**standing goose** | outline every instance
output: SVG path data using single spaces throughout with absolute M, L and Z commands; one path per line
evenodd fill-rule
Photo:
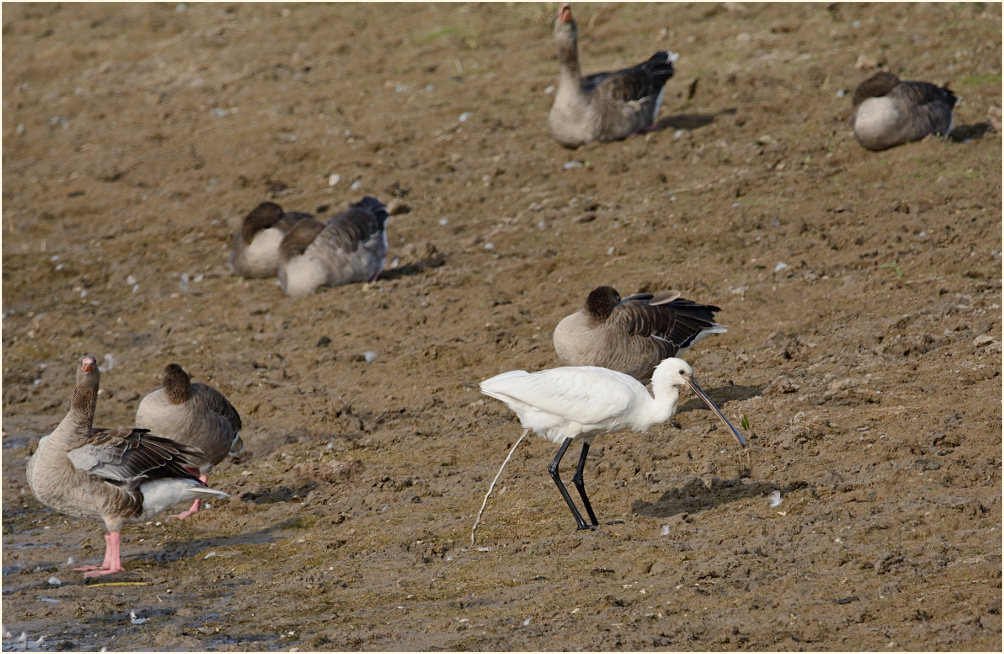
M 676 356 L 695 343 L 710 334 L 727 332 L 727 328 L 714 322 L 714 312 L 720 311 L 720 307 L 698 304 L 680 297 L 680 292 L 668 291 L 657 294 L 641 293 L 622 299 L 613 287 L 601 286 L 590 293 L 582 309 L 562 319 L 555 328 L 553 338 L 555 350 L 562 362 L 575 366 L 599 366 L 623 372 L 647 384 L 653 371 L 662 359 Z
M 556 140 L 568 147 L 575 147 L 589 142 L 617 140 L 653 127 L 662 101 L 665 83 L 674 75 L 673 64 L 679 55 L 666 51 L 657 52 L 647 61 L 623 70 L 582 77 L 578 58 L 577 39 L 577 25 L 566 2 L 559 10 L 555 24 L 555 37 L 558 47 L 560 74 L 556 96 L 548 118 L 548 128 Z
M 310 295 L 321 285 L 336 286 L 354 282 L 375 281 L 384 268 L 388 245 L 386 226 L 389 215 L 385 206 L 377 199 L 367 196 L 346 211 L 334 217 L 321 227 L 320 223 L 303 221 L 287 234 L 279 248 L 279 281 L 284 292 L 290 297 L 304 297 Z
M 69 412 L 52 433 L 40 439 L 37 449 L 27 464 L 27 481 L 40 503 L 72 517 L 102 520 L 107 531 L 105 556 L 102 565 L 77 568 L 86 571 L 85 578 L 123 571 L 120 559 L 120 534 L 123 523 L 146 520 L 176 504 L 204 496 L 227 497 L 226 493 L 209 488 L 189 473 L 204 458 L 201 452 L 141 429 L 93 429 L 93 420 L 99 384 L 99 375 L 96 359 L 89 356 L 81 358 Z
M 278 248 L 284 236 L 298 221 L 314 217 L 310 214 L 299 212 L 286 212 L 277 204 L 270 202 L 263 202 L 244 217 L 241 228 L 233 237 L 230 258 L 231 265 L 238 274 L 247 278 L 260 278 L 269 277 L 276 274 L 278 263 Z
M 200 383 L 191 383 L 190 377 L 180 365 L 172 363 L 165 367 L 162 378 L 162 386 L 146 395 L 140 402 L 136 416 L 136 426 L 146 429 L 177 442 L 198 449 L 204 454 L 204 458 L 197 467 L 199 478 L 203 483 L 207 483 L 209 472 L 229 454 L 238 454 L 244 447 L 239 434 L 242 424 L 238 412 L 222 393 L 210 386 Z M 189 510 L 170 517 L 184 519 L 198 512 L 201 506 L 201 499 L 197 497 Z
M 852 98 L 852 123 L 855 136 L 862 146 L 870 150 L 881 150 L 911 141 L 919 140 L 931 134 L 949 135 L 953 124 L 953 108 L 959 99 L 951 90 L 927 82 L 915 81 L 901 81 L 895 74 L 883 71 L 874 75 L 859 85 Z

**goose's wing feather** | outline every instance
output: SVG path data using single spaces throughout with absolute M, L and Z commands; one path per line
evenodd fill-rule
M 695 341 L 702 332 L 716 327 L 714 312 L 721 309 L 710 305 L 701 305 L 685 299 L 675 299 L 671 301 L 658 303 L 658 295 L 652 301 L 624 301 L 615 308 L 608 321 L 610 325 L 632 336 L 652 337 L 663 343 L 664 356 L 672 356 L 680 349 L 687 347 Z
M 327 227 L 323 233 L 328 245 L 338 250 L 353 252 L 364 246 L 375 244 L 379 241 L 387 219 L 389 215 L 384 205 L 377 199 L 368 196 L 346 211 L 336 216 L 327 223 Z
M 197 469 L 201 458 L 199 450 L 151 434 L 146 429 L 99 429 L 94 431 L 86 443 L 68 452 L 67 456 L 76 468 L 120 485 L 133 485 L 148 479 L 179 477 L 193 477 L 188 469 Z
M 230 425 L 235 432 L 242 428 L 241 420 L 238 412 L 222 393 L 210 386 L 200 383 L 191 384 L 192 392 L 192 397 L 199 407 L 203 407 L 208 410 L 223 417 Z
M 673 62 L 676 56 L 666 51 L 656 53 L 647 61 L 632 67 L 614 72 L 592 75 L 582 82 L 588 93 L 590 89 L 600 98 L 614 102 L 631 102 L 658 95 L 668 79 L 674 75 Z
M 931 83 L 925 82 L 912 81 L 898 84 L 893 90 L 891 95 L 899 97 L 916 106 L 933 105 L 946 106 L 950 108 L 954 106 L 958 97 L 948 89 Z

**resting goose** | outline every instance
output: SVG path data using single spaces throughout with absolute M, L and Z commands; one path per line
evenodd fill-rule
M 278 248 L 284 236 L 298 221 L 314 217 L 310 214 L 299 212 L 286 212 L 277 204 L 264 201 L 243 218 L 241 229 L 233 236 L 230 260 L 233 269 L 240 275 L 247 278 L 260 278 L 269 277 L 276 274 L 278 262 Z
M 315 221 L 298 223 L 283 240 L 279 249 L 279 282 L 284 292 L 290 297 L 304 297 L 310 295 L 321 285 L 336 286 L 354 282 L 375 281 L 384 268 L 388 245 L 386 226 L 389 215 L 385 206 L 377 199 L 367 196 L 346 211 L 334 217 L 322 226 Z
M 657 294 L 644 293 L 622 298 L 613 287 L 601 286 L 590 293 L 582 309 L 562 319 L 555 328 L 553 338 L 555 350 L 561 360 L 571 366 L 599 366 L 623 372 L 644 383 L 648 382 L 655 367 L 664 359 L 677 356 L 693 344 L 710 334 L 727 332 L 727 328 L 714 322 L 714 312 L 720 311 L 719 307 L 699 304 L 680 298 L 680 292 L 668 291 Z
M 555 37 L 558 47 L 560 73 L 556 96 L 548 118 L 548 128 L 555 139 L 566 146 L 573 147 L 594 141 L 608 141 L 620 139 L 653 127 L 662 101 L 665 83 L 674 75 L 673 64 L 679 55 L 667 51 L 657 52 L 647 61 L 623 70 L 582 77 L 578 58 L 577 41 L 577 27 L 569 5 L 564 3 L 559 10 L 555 24 Z
M 915 81 L 902 81 L 894 74 L 886 71 L 877 73 L 859 85 L 852 98 L 852 123 L 855 136 L 860 144 L 868 150 L 881 150 L 911 141 L 919 140 L 931 134 L 949 135 L 953 122 L 953 108 L 959 99 L 951 90 L 927 82 Z
M 41 439 L 27 466 L 27 481 L 40 503 L 72 517 L 102 520 L 106 528 L 104 561 L 100 566 L 84 566 L 75 570 L 86 570 L 85 578 L 123 571 L 120 559 L 120 534 L 123 523 L 146 520 L 176 504 L 204 496 L 227 497 L 226 493 L 209 488 L 189 473 L 204 458 L 201 452 L 141 429 L 93 429 L 93 420 L 99 384 L 99 374 L 96 359 L 89 356 L 81 358 L 69 411 L 53 432 Z
M 210 471 L 229 454 L 238 454 L 244 447 L 239 434 L 242 424 L 238 412 L 222 393 L 210 386 L 200 383 L 192 383 L 188 374 L 180 365 L 172 363 L 165 367 L 162 377 L 162 386 L 146 395 L 140 402 L 136 416 L 136 426 L 150 431 L 179 443 L 199 449 L 205 457 L 198 467 L 199 478 L 205 485 Z M 201 506 L 201 499 L 197 497 L 189 510 L 170 517 L 184 519 L 198 512 Z

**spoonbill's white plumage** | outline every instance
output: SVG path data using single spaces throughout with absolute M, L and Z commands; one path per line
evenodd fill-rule
M 675 74 L 673 64 L 679 55 L 666 51 L 657 52 L 648 60 L 626 69 L 582 77 L 578 56 L 577 39 L 577 25 L 566 2 L 560 7 L 555 23 L 554 35 L 558 48 L 560 75 L 554 102 L 548 118 L 548 128 L 556 140 L 570 148 L 594 141 L 608 141 L 620 139 L 653 127 L 662 101 L 665 83 Z
M 549 467 L 549 472 L 577 522 L 578 529 L 593 529 L 598 523 L 585 491 L 582 473 L 590 444 L 596 435 L 628 429 L 643 431 L 654 425 L 668 420 L 675 412 L 681 387 L 688 386 L 724 421 L 741 445 L 746 446 L 746 441 L 695 381 L 690 366 L 682 359 L 668 358 L 657 366 L 652 376 L 652 394 L 636 379 L 626 374 L 604 368 L 588 366 L 556 368 L 533 373 L 520 370 L 505 372 L 480 383 L 481 392 L 503 402 L 517 414 L 524 429 L 559 444 L 560 448 Z M 558 474 L 559 463 L 571 441 L 582 440 L 582 450 L 573 480 L 591 522 L 587 524 L 572 501 Z
M 642 293 L 623 298 L 611 286 L 601 286 L 590 292 L 582 309 L 562 319 L 555 328 L 553 338 L 555 351 L 564 363 L 574 366 L 601 366 L 628 374 L 644 383 L 648 382 L 655 367 L 664 359 L 677 356 L 708 335 L 727 332 L 727 328 L 715 322 L 714 313 L 721 310 L 716 306 L 698 304 L 682 298 L 678 291 L 667 291 L 655 294 Z
M 93 422 L 99 385 L 99 373 L 96 360 L 89 356 L 81 358 L 69 411 L 53 432 L 41 439 L 27 466 L 27 482 L 38 500 L 54 510 L 75 517 L 101 520 L 107 529 L 105 556 L 101 565 L 76 568 L 87 571 L 86 578 L 122 571 L 120 557 L 120 532 L 124 523 L 148 519 L 178 503 L 200 497 L 227 497 L 226 493 L 209 488 L 189 472 L 204 458 L 198 450 L 152 434 L 146 429 L 94 429 Z
M 860 84 L 852 97 L 852 122 L 855 136 L 862 146 L 870 150 L 881 150 L 911 141 L 920 140 L 932 134 L 946 136 L 951 132 L 953 123 L 953 109 L 959 99 L 953 92 L 946 88 L 922 81 L 902 81 L 892 72 L 884 71 L 875 74 Z

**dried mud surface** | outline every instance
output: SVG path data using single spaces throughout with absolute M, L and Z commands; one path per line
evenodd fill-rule
M 67 649 L 276 650 L 938 649 L 1001 650 L 1001 5 L 576 5 L 585 72 L 630 65 L 665 47 L 681 53 L 655 131 L 620 142 L 565 150 L 544 131 L 557 71 L 550 24 L 555 5 L 157 5 L 5 4 L 3 8 L 3 648 Z M 729 333 L 704 340 L 687 355 L 699 380 L 736 424 L 747 415 L 751 446 L 747 457 L 696 398 L 685 396 L 674 420 L 647 432 L 601 436 L 592 450 L 585 477 L 603 528 L 579 534 L 545 470 L 555 448 L 538 438 L 526 439 L 507 467 L 471 547 L 469 532 L 484 492 L 520 430 L 512 413 L 477 393 L 477 381 L 504 370 L 554 367 L 551 328 L 600 283 L 629 292 L 675 288 L 691 299 L 720 305 Z M 128 525 L 123 534 L 124 574 L 92 584 L 66 564 L 98 561 L 103 545 L 99 525 L 69 521 L 38 504 L 25 486 L 24 459 L 67 410 L 76 359 L 85 353 L 105 361 L 98 424 L 130 425 L 138 401 L 171 360 L 224 391 L 244 415 L 247 451 L 210 478 L 232 497 L 187 521 Z M 229 239 L 244 212 L 266 199 L 328 217 L 366 193 L 394 203 L 388 271 L 380 280 L 287 300 L 272 280 L 241 281 L 226 266 Z M 849 92 L 877 66 L 952 86 L 964 99 L 956 114 L 957 134 L 871 154 L 849 132 Z M 771 509 L 766 496 L 776 489 L 785 502 Z

